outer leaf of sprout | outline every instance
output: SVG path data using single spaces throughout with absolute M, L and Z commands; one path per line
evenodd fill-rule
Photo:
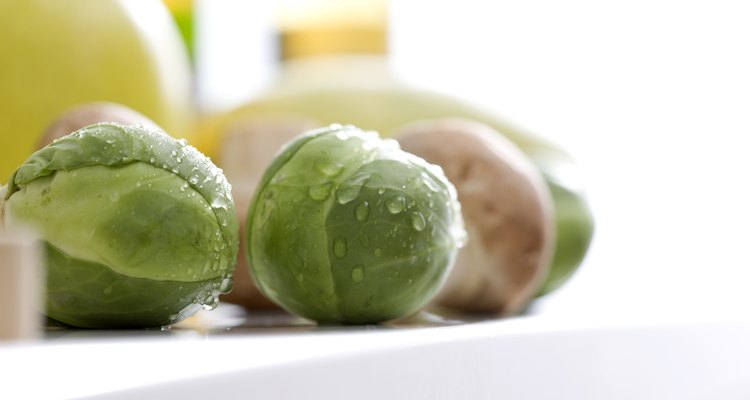
M 10 229 L 31 228 L 48 244 L 48 315 L 65 323 L 87 327 L 114 326 L 147 326 L 167 324 L 185 317 L 204 304 L 212 305 L 219 291 L 228 289 L 226 280 L 234 266 L 238 246 L 237 223 L 227 183 L 220 170 L 195 149 L 160 132 L 137 126 L 128 127 L 116 124 L 97 124 L 60 139 L 33 154 L 12 176 L 5 194 L 5 226 Z

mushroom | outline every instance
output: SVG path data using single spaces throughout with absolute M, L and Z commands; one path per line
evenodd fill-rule
M 41 148 L 57 139 L 89 125 L 102 122 L 114 122 L 128 125 L 131 124 L 141 124 L 147 127 L 154 128 L 158 128 L 157 124 L 138 112 L 130 108 L 120 104 L 108 102 L 95 102 L 77 106 L 61 113 L 47 128 L 37 143 L 37 148 Z
M 554 243 L 553 203 L 547 187 L 540 173 L 518 148 L 493 128 L 472 120 L 458 119 L 437 119 L 414 122 L 398 129 L 394 134 L 403 149 L 442 167 L 449 180 L 455 185 L 468 235 L 468 242 L 458 255 L 453 269 L 445 285 L 432 303 L 437 306 L 464 313 L 506 315 L 520 313 L 532 299 L 548 270 Z

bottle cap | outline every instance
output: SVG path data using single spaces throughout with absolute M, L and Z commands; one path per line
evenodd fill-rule
M 387 15 L 386 0 L 286 0 L 279 3 L 278 16 L 280 55 L 282 60 L 322 55 L 345 54 L 385 54 L 387 47 Z

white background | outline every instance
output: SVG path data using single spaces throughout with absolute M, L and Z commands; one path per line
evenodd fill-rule
M 750 4 L 740 1 L 671 1 L 667 0 L 603 1 L 499 1 L 464 0 L 394 2 L 394 67 L 404 78 L 422 85 L 442 88 L 488 105 L 512 121 L 569 148 L 580 161 L 598 224 L 593 250 L 577 277 L 542 308 L 547 312 L 583 315 L 670 318 L 732 318 L 745 313 L 749 302 L 750 175 Z
M 592 318 L 741 318 L 750 302 L 748 249 L 750 217 L 750 156 L 750 7 L 743 1 L 687 1 L 653 0 L 612 1 L 570 0 L 487 1 L 479 0 L 445 1 L 392 1 L 391 64 L 395 73 L 408 83 L 456 94 L 491 108 L 510 121 L 563 145 L 578 158 L 598 223 L 593 248 L 583 268 L 568 285 L 541 304 L 543 312 Z M 270 6 L 227 0 L 202 2 L 206 20 L 221 18 L 211 29 L 233 31 L 233 37 L 242 39 L 241 52 L 229 40 L 224 50 L 214 45 L 209 51 L 224 51 L 229 62 L 223 62 L 220 54 L 203 54 L 210 61 L 204 71 L 204 94 L 214 104 L 230 105 L 254 93 L 272 77 L 274 54 L 268 43 Z M 232 87 L 221 86 L 211 79 L 232 79 Z

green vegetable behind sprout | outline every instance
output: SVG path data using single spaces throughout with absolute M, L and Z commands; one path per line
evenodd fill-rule
M 166 325 L 179 321 L 201 309 L 216 307 L 218 294 L 231 289 L 231 277 L 238 249 L 238 226 L 228 184 L 221 170 L 194 148 L 161 132 L 138 125 L 128 126 L 112 123 L 103 123 L 87 127 L 55 141 L 32 155 L 13 173 L 3 195 L 4 226 L 8 231 L 31 230 L 43 240 L 47 251 L 47 271 L 46 314 L 51 318 L 72 326 L 93 328 L 114 327 L 146 327 Z
M 393 139 L 381 140 L 376 133 L 363 131 L 351 126 L 334 125 L 300 135 L 281 150 L 264 175 L 251 205 L 246 226 L 248 256 L 252 274 L 262 292 L 272 300 L 291 312 L 322 323 L 373 323 L 410 315 L 431 300 L 444 282 L 465 236 L 455 189 L 438 168 L 417 157 L 402 151 Z

